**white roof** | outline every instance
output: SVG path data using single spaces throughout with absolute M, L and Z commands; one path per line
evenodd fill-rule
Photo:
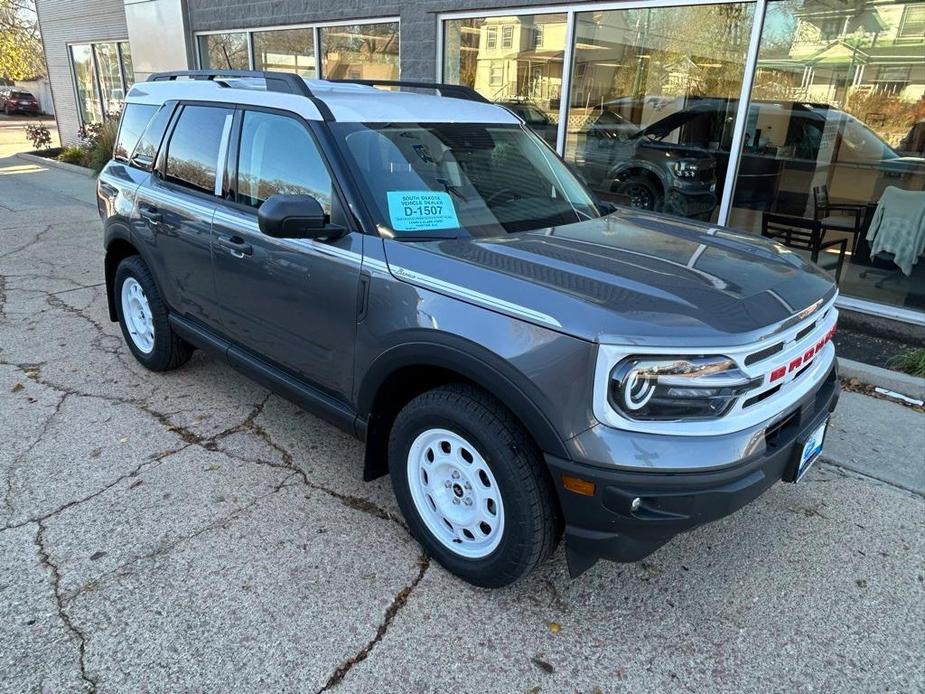
M 382 122 L 519 123 L 519 119 L 506 109 L 487 103 L 406 91 L 390 91 L 360 84 L 338 83 L 321 80 L 305 80 L 313 94 L 329 108 L 337 122 Z M 309 120 L 322 120 L 321 113 L 311 100 L 301 95 L 265 91 L 263 80 L 256 77 L 212 80 L 180 79 L 135 83 L 125 100 L 130 103 L 160 104 L 169 100 L 198 100 L 232 104 L 255 105 L 277 108 L 294 112 Z

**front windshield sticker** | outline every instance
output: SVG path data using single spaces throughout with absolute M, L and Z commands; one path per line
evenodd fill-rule
M 397 231 L 425 231 L 456 228 L 460 226 L 454 206 L 448 192 L 423 191 L 387 191 L 389 215 L 393 229 Z

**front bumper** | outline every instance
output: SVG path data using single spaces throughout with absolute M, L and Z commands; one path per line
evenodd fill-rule
M 715 470 L 691 472 L 657 472 L 604 469 L 547 455 L 546 460 L 554 479 L 566 522 L 565 538 L 569 569 L 573 576 L 580 574 L 601 558 L 622 562 L 638 561 L 653 552 L 677 534 L 728 515 L 755 499 L 775 483 L 791 473 L 802 438 L 820 424 L 835 408 L 840 390 L 834 363 L 827 376 L 795 405 L 763 430 L 764 447 L 734 463 Z M 595 483 L 594 496 L 584 496 L 564 489 L 562 475 L 570 475 Z M 642 500 L 634 512 L 630 506 L 635 498 Z

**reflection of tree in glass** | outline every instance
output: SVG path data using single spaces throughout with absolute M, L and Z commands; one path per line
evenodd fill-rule
M 192 186 L 198 189 L 212 192 L 214 185 L 215 169 L 207 166 L 198 161 L 168 157 L 167 168 L 167 177 Z
M 389 77 L 396 77 L 399 46 L 398 26 L 392 22 L 386 24 L 355 25 L 322 29 L 323 68 L 325 77 L 335 79 L 360 77 L 351 73 L 351 67 L 359 67 L 362 74 L 367 74 L 363 67 L 371 64 L 384 64 L 392 66 Z M 383 77 L 377 73 L 374 77 Z
M 298 183 L 277 178 L 268 180 L 259 178 L 240 171 L 238 181 L 238 187 L 241 194 L 250 198 L 250 204 L 257 206 L 273 195 L 311 195 L 317 200 L 325 211 L 329 213 L 331 209 L 331 189 L 322 190 Z
M 244 34 L 216 34 L 206 36 L 209 67 L 219 69 L 247 69 L 249 64 L 246 38 Z

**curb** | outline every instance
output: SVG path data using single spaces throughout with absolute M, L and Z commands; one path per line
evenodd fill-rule
M 96 176 L 95 172 L 87 168 L 31 154 L 25 153 L 18 153 L 16 156 L 21 159 L 53 168 L 57 168 L 88 177 L 93 178 Z
M 838 360 L 840 377 L 849 379 L 854 378 L 865 384 L 879 386 L 916 399 L 925 400 L 925 378 L 916 377 L 911 375 L 839 357 Z

